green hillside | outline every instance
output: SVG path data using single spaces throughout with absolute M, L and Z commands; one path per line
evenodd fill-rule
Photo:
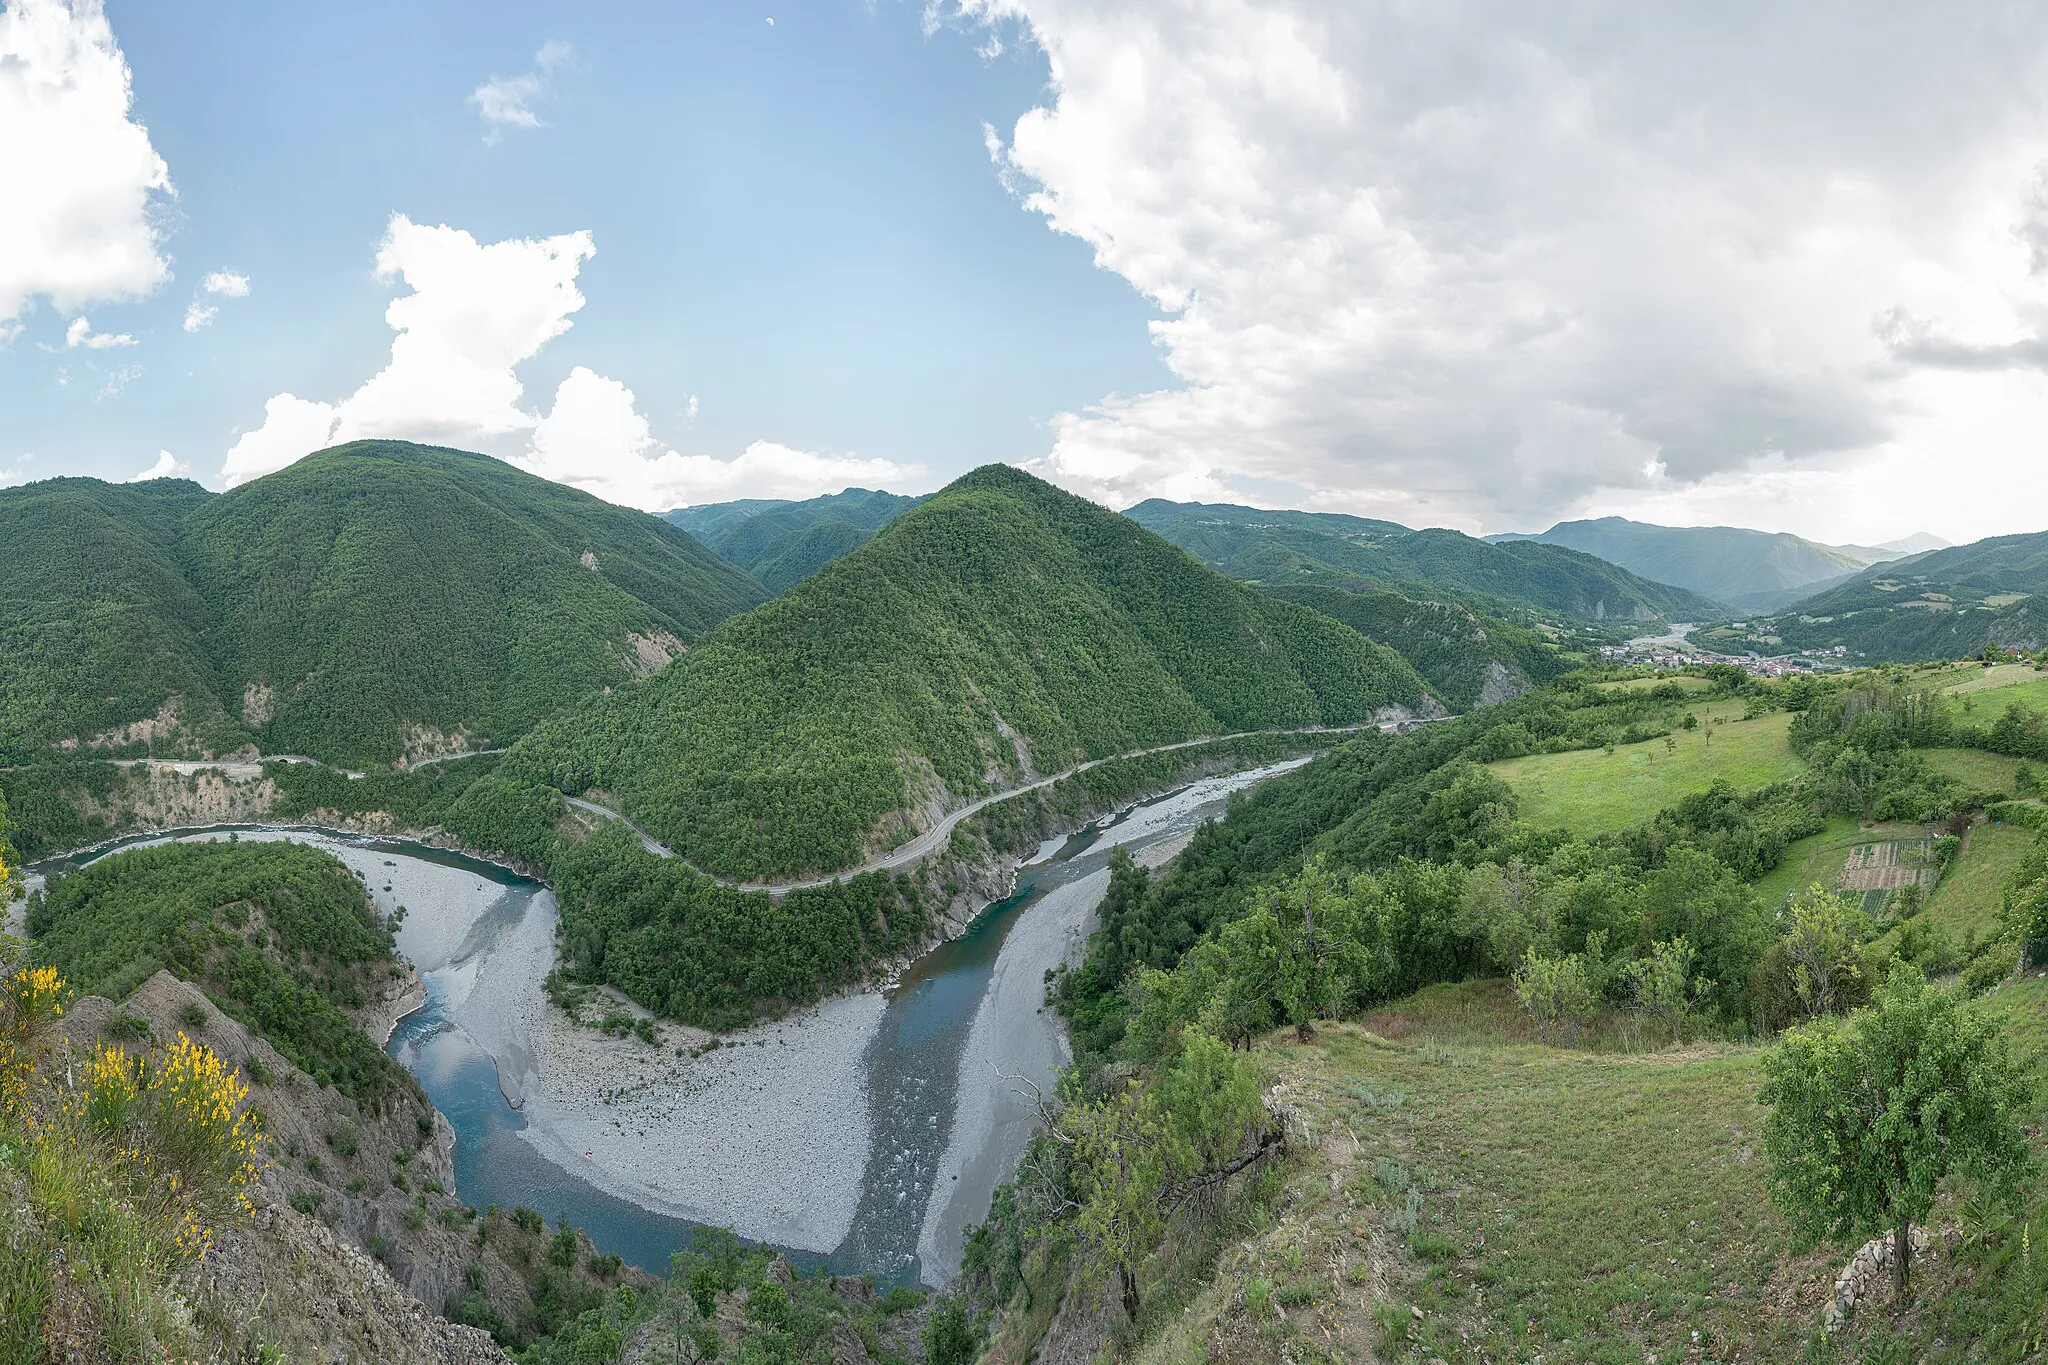
M 2048 592 L 2048 532 L 1990 538 L 1967 545 L 1945 548 L 1867 569 L 1850 580 L 1800 600 L 1769 621 L 1752 626 L 1781 640 L 1785 649 L 1841 645 L 1870 660 L 1905 660 L 1960 657 L 1991 643 L 2036 648 L 2048 641 L 2048 605 L 2034 598 Z
M 718 622 L 765 597 L 756 581 L 666 522 L 526 474 L 489 457 L 399 442 L 361 442 L 314 454 L 280 472 L 217 496 L 183 480 L 117 487 L 83 479 L 54 480 L 0 493 L 0 528 L 10 551 L 0 563 L 0 750 L 18 762 L 94 741 L 114 753 L 217 753 L 253 743 L 267 753 L 303 753 L 354 766 L 392 763 L 410 750 L 494 746 L 522 734 L 540 716 L 657 667 Z
M 2048 1016 L 2034 971 L 2048 954 L 2048 844 L 1981 818 L 2038 813 L 1943 774 L 1931 758 L 1980 737 L 1896 670 L 1770 683 L 1725 670 L 1689 686 L 1591 686 L 1576 677 L 1413 734 L 1361 736 L 1246 796 L 1159 872 L 1115 861 L 1084 963 L 1055 977 L 1051 999 L 1069 1019 L 1077 1062 L 1032 1149 L 967 1244 L 968 1292 L 988 1315 L 994 1356 L 1029 1360 L 1053 1324 L 1105 1323 L 1059 1349 L 1136 1360 L 2018 1360 L 2038 1357 L 2048 1270 L 2029 1250 L 2047 1189 L 2040 1122 L 2048 1096 Z M 1965 1036 L 1996 1095 L 1980 1128 L 1928 1140 L 1986 1154 L 1984 1167 L 1932 1165 L 1918 1203 L 1875 1202 L 1825 1226 L 1792 1196 L 1807 1147 L 1786 1144 L 1800 1111 L 1771 1092 L 1787 1030 L 1833 1028 L 1899 1030 L 1904 1071 L 1935 1066 L 1941 1039 Z M 1899 1303 L 1885 1283 L 1844 1299 L 1849 1315 L 1832 1337 L 1821 1330 L 1838 1272 L 1867 1239 L 1910 1222 L 1934 1236 Z M 1845 1106 L 1895 1105 L 1900 1073 L 1865 1067 L 1836 1087 Z M 1864 1125 L 1842 1167 L 1881 1188 L 1888 1174 Z M 1782 868 L 1825 882 L 1789 908 L 1775 880 Z
M 478 749 L 520 735 L 540 716 L 651 668 L 723 619 L 761 600 L 754 582 L 663 521 L 523 473 L 489 457 L 401 443 L 365 442 L 327 450 L 214 500 L 188 517 L 183 545 L 192 581 L 213 609 L 209 639 L 228 698 L 249 700 L 244 713 L 268 752 L 301 752 L 357 764 L 392 761 L 404 751 L 414 726 Z
M 1457 711 L 1518 695 L 1583 663 L 1583 658 L 1566 653 L 1537 633 L 1453 604 L 1417 601 L 1393 592 L 1356 593 L 1322 585 L 1292 585 L 1269 589 L 1271 594 L 1310 608 L 1345 623 L 1376 642 L 1388 646 L 1409 662 L 1440 699 Z
M 781 598 L 722 627 L 667 671 L 544 726 L 508 757 L 508 769 L 572 791 L 601 787 L 676 851 L 718 873 L 781 876 L 845 867 L 923 823 L 917 812 L 1006 785 L 1027 771 L 1056 772 L 1082 759 L 1219 732 L 1360 720 L 1386 706 L 1423 707 L 1427 689 L 1401 658 L 1326 617 L 1233 584 L 1127 520 L 1003 465 L 971 472 Z
M 1231 577 L 1269 587 L 1317 583 L 1360 591 L 1391 589 L 1416 598 L 1456 597 L 1466 605 L 1500 615 L 1531 611 L 1592 621 L 1711 620 L 1727 616 L 1726 607 L 1695 592 L 1642 578 L 1603 560 L 1559 546 L 1524 541 L 1493 544 L 1448 529 L 1413 530 L 1393 523 L 1333 514 L 1264 510 L 1237 506 L 1175 503 L 1154 499 L 1129 509 L 1125 514 Z
M 393 1089 L 408 1090 L 413 1083 L 348 1011 L 365 1006 L 399 974 L 390 927 L 378 917 L 356 875 L 332 855 L 303 845 L 281 842 L 176 844 L 120 852 L 56 879 L 28 908 L 33 964 L 54 967 L 77 991 L 120 1000 L 164 968 L 202 987 L 219 1008 L 262 1036 L 304 1071 L 366 1103 Z
M 204 645 L 208 609 L 179 567 L 177 539 L 182 517 L 212 496 L 189 480 L 166 480 L 131 486 L 62 477 L 0 492 L 0 683 L 0 760 L 19 763 L 61 744 L 89 744 L 97 735 L 119 744 L 129 723 L 150 718 L 171 698 L 182 698 L 180 736 L 191 745 L 231 747 L 241 736 L 221 706 L 214 669 Z
M 1900 557 L 1888 551 L 1856 551 L 1819 544 L 1788 533 L 1770 533 L 1734 527 L 1668 527 L 1611 517 L 1560 523 L 1530 540 L 1567 547 L 1598 557 L 1648 579 L 1680 586 L 1745 611 L 1775 609 L 1868 567 L 1875 559 Z
M 667 520 L 691 532 L 731 562 L 752 573 L 772 592 L 781 592 L 858 546 L 898 515 L 922 499 L 873 490 L 854 488 L 799 502 L 745 500 L 680 509 L 670 512 Z

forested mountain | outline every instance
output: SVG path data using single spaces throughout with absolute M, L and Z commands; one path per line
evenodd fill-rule
M 1268 589 L 1271 594 L 1316 610 L 1395 650 L 1415 668 L 1436 695 L 1448 705 L 1460 711 L 1513 697 L 1583 664 L 1585 658 L 1565 652 L 1539 634 L 1452 603 L 1420 602 L 1390 591 L 1357 593 L 1323 585 L 1304 584 Z
M 1416 598 L 1454 597 L 1470 606 L 1498 614 L 1528 610 L 1589 620 L 1708 620 L 1727 615 L 1725 607 L 1695 592 L 1646 579 L 1600 559 L 1564 547 L 1524 541 L 1495 545 L 1448 529 L 1415 530 L 1392 523 L 1336 514 L 1265 510 L 1229 505 L 1175 503 L 1154 499 L 1127 510 L 1126 515 L 1232 577 L 1266 586 L 1321 584 L 1356 591 L 1391 589 Z
M 1234 584 L 1128 520 L 1003 465 L 970 473 L 771 604 L 728 622 L 668 670 L 541 727 L 507 758 L 507 770 L 572 791 L 602 787 L 659 837 L 698 865 L 726 874 L 783 876 L 848 867 L 874 846 L 892 844 L 947 805 L 1034 772 L 1057 772 L 1082 759 L 1214 733 L 1363 720 L 1385 706 L 1427 706 L 1424 684 L 1399 656 L 1324 616 Z
M 139 485 L 112 485 L 86 478 L 58 478 L 0 491 L 0 756 L 11 762 L 152 718 L 168 697 L 184 698 L 183 729 L 201 743 L 239 733 L 221 706 L 214 667 L 204 645 L 208 608 L 183 573 L 178 556 L 178 530 L 185 515 L 211 498 L 198 484 L 183 480 L 161 480 Z
M 851 487 L 838 493 L 798 502 L 746 500 L 678 509 L 668 514 L 668 520 L 695 535 L 728 560 L 754 574 L 771 592 L 781 592 L 871 538 L 882 526 L 923 499 Z
M 1771 621 L 1756 624 L 1755 632 L 1769 635 L 1787 649 L 1841 645 L 1872 660 L 1956 657 L 1992 643 L 2036 647 L 2043 642 L 2048 610 L 2031 597 L 2048 592 L 2048 532 L 1990 538 L 1962 546 L 1949 547 L 1870 568 L 1851 579 L 1793 604 Z
M 400 442 L 361 442 L 318 453 L 280 472 L 217 496 L 183 480 L 116 488 L 90 480 L 56 480 L 0 493 L 0 636 L 10 645 L 0 665 L 0 749 L 19 760 L 62 746 L 157 752 L 221 751 L 245 744 L 356 765 L 393 762 L 407 753 L 508 742 L 544 713 L 658 667 L 713 625 L 765 597 L 756 581 L 661 519 L 618 507 L 479 455 Z
M 1489 537 L 1497 543 L 1523 539 L 1568 547 L 1600 558 L 1651 580 L 1678 585 L 1745 611 L 1774 609 L 1858 572 L 1875 562 L 1900 558 L 1902 552 L 1878 548 L 1826 546 L 1788 533 L 1772 533 L 1733 527 L 1666 527 L 1615 517 L 1559 523 L 1537 537 Z

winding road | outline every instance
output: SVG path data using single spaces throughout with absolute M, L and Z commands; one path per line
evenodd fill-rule
M 1393 731 L 1450 717 L 1430 717 L 1339 726 L 1313 726 L 1275 730 L 1259 730 L 1204 737 L 1110 755 L 1084 762 L 1057 773 L 986 795 L 950 812 L 925 832 L 857 867 L 802 880 L 783 882 L 745 882 L 718 877 L 686 863 L 695 871 L 720 884 L 740 891 L 765 892 L 776 898 L 795 890 L 819 887 L 870 872 L 890 870 L 916 862 L 942 846 L 960 822 L 990 806 L 1051 785 L 1107 763 L 1148 756 L 1237 739 L 1269 735 L 1351 733 L 1366 730 Z M 580 798 L 564 796 L 566 804 L 605 819 L 622 822 L 635 832 L 649 852 L 666 859 L 677 855 L 640 826 L 616 810 Z

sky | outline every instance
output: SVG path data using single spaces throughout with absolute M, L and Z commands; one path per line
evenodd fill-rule
M 828 0 L 584 6 L 436 2 L 331 6 L 0 0 L 0 479 L 181 474 L 227 488 L 336 441 L 383 435 L 462 445 L 648 511 L 741 496 L 803 497 L 853 484 L 921 492 L 992 459 L 1015 463 L 1116 508 L 1153 496 L 1315 508 L 1493 533 L 1592 515 L 1789 530 L 1836 543 L 1876 543 L 1925 529 L 1954 541 L 2048 527 L 2048 12 L 2032 6 L 1402 3 L 1247 0 Z

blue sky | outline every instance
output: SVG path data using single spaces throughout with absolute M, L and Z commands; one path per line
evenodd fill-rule
M 259 426 L 272 393 L 338 400 L 380 367 L 392 344 L 382 311 L 403 287 L 374 277 L 371 259 L 391 215 L 462 228 L 484 242 L 588 230 L 597 248 L 577 279 L 586 301 L 567 331 L 517 368 L 537 404 L 578 364 L 629 385 L 658 439 L 725 458 L 758 440 L 927 468 L 927 484 L 989 460 L 1022 461 L 1049 448 L 1048 417 L 1111 393 L 1173 383 L 1145 329 L 1156 313 L 1121 277 L 1095 268 L 1088 244 L 1052 232 L 1001 185 L 984 144 L 983 123 L 1007 126 L 1043 92 L 1046 59 L 1026 43 L 984 57 L 984 36 L 949 26 L 926 35 L 915 4 L 826 0 L 790 5 L 264 4 L 114 3 L 106 13 L 133 73 L 135 110 L 177 189 L 158 219 L 175 278 L 142 301 L 83 306 L 96 332 L 131 335 L 137 344 L 96 351 L 62 345 L 69 315 L 40 306 L 0 360 L 0 468 L 125 477 L 166 451 L 211 483 L 237 431 Z M 489 77 L 526 74 L 548 42 L 568 44 L 530 108 L 545 127 L 492 127 L 469 98 Z M 205 275 L 219 269 L 248 276 L 246 298 L 202 297 L 218 314 L 195 333 L 180 327 Z
M 914 491 L 989 459 L 1010 461 L 1115 508 L 1152 496 L 1315 508 L 1491 533 L 1610 513 L 1673 524 L 1737 524 L 1866 544 L 1927 530 L 1953 540 L 2048 527 L 2048 116 L 2048 7 L 2006 7 L 1962 25 L 1936 0 L 1900 0 L 1875 24 L 1862 4 L 1408 4 L 1400 0 L 869 0 L 585 7 L 451 3 L 292 6 L 153 0 L 0 0 L 0 479 L 182 467 L 215 485 L 257 476 L 334 439 L 393 434 L 473 447 L 632 506 L 822 492 L 855 482 Z

